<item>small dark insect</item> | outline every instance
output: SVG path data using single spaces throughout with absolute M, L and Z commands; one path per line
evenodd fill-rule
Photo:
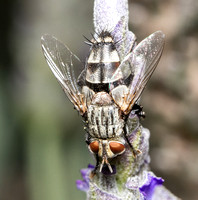
M 95 156 L 97 161 L 96 170 L 102 171 L 103 166 L 107 166 L 110 172 L 113 173 L 113 170 L 109 160 L 124 153 L 125 149 L 125 144 L 128 143 L 127 136 L 129 135 L 127 121 L 129 115 L 132 110 L 139 116 L 144 116 L 142 109 L 137 103 L 141 94 L 157 65 L 161 56 L 164 44 L 164 34 L 159 30 L 140 42 L 122 61 L 116 48 L 116 42 L 109 31 L 102 31 L 101 33 L 97 33 L 93 38 L 87 42 L 91 47 L 85 68 L 77 79 L 75 78 L 72 59 L 80 60 L 70 51 L 68 47 L 63 44 L 54 37 L 49 35 L 44 35 L 41 39 L 43 52 L 45 56 L 47 63 L 65 92 L 69 99 L 82 116 L 86 127 L 86 140 L 89 149 Z M 136 153 L 133 148 L 134 156 Z

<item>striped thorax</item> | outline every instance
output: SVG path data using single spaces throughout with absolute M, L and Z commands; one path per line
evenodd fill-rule
M 95 95 L 91 104 L 88 108 L 87 112 L 88 128 L 89 133 L 92 137 L 96 137 L 100 139 L 105 139 L 109 138 L 118 137 L 123 134 L 124 120 L 121 118 L 120 113 L 119 107 L 115 104 L 114 104 L 112 98 L 110 102 L 105 102 L 105 104 L 101 105 L 101 102 L 103 98 L 111 98 L 109 94 L 105 92 L 100 92 L 96 94 Z M 100 97 L 99 101 L 96 101 L 98 95 Z

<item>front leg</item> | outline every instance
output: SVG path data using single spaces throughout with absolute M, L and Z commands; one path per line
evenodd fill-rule
M 135 150 L 135 149 L 131 143 L 130 142 L 127 136 L 128 135 L 129 135 L 127 127 L 126 126 L 128 125 L 125 125 L 124 130 L 124 135 L 125 139 L 132 150 L 132 152 L 135 159 L 139 153 L 140 155 L 141 151 L 139 149 Z
M 98 154 L 95 154 L 96 163 L 95 168 L 91 171 L 90 176 L 91 179 L 95 176 L 99 166 L 99 159 Z

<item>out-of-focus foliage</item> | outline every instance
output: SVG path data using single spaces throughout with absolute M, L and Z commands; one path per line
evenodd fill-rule
M 84 44 L 82 34 L 90 38 L 90 34 L 93 30 L 92 20 L 93 0 L 82 1 L 78 0 L 52 0 L 20 1 L 12 0 L 1 4 L 1 13 L 0 94 L 0 199 L 5 200 L 46 200 L 86 199 L 84 194 L 76 189 L 75 180 L 80 178 L 79 169 L 86 167 L 89 162 L 93 162 L 84 142 L 84 134 L 81 119 L 68 100 L 50 71 L 43 57 L 40 46 L 40 37 L 45 33 L 53 34 L 69 46 L 71 50 L 79 56 L 84 63 L 89 48 Z M 132 0 L 130 4 L 130 28 L 136 35 L 139 41 L 156 30 L 162 30 L 166 35 L 166 44 L 162 59 L 147 88 L 143 94 L 142 103 L 148 116 L 143 124 L 151 130 L 151 166 L 157 175 L 165 178 L 165 185 L 173 192 L 184 199 L 197 200 L 196 189 L 198 185 L 198 162 L 196 158 L 198 154 L 198 125 L 197 121 L 198 115 L 198 47 L 198 17 L 197 13 L 198 9 L 197 0 L 169 0 L 165 1 L 159 0 Z

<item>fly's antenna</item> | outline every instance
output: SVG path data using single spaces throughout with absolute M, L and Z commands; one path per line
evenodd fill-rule
M 105 162 L 107 165 L 111 173 L 113 173 L 113 170 L 110 164 L 107 159 L 108 158 L 105 158 Z
M 100 167 L 99 171 L 102 172 L 103 164 L 104 166 L 104 157 L 101 164 L 100 163 Z
M 98 171 L 102 172 L 102 169 L 104 165 L 104 163 L 107 165 L 110 172 L 113 173 L 113 170 L 111 166 L 106 157 L 105 155 L 102 160 L 102 163 L 100 165 L 100 170 Z

